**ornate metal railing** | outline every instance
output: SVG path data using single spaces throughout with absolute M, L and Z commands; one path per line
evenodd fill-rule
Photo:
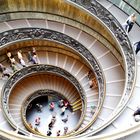
M 43 73 L 52 73 L 56 75 L 59 75 L 70 81 L 74 86 L 77 90 L 81 98 L 82 104 L 82 112 L 81 117 L 79 121 L 79 123 L 81 123 L 83 119 L 85 113 L 86 107 L 86 97 L 83 89 L 75 77 L 73 76 L 68 72 L 58 67 L 50 65 L 45 65 L 42 64 L 38 65 L 32 65 L 28 67 L 26 67 L 18 71 L 12 76 L 10 77 L 3 88 L 2 93 L 2 108 L 10 124 L 11 124 L 16 130 L 17 126 L 14 120 L 9 112 L 8 101 L 9 101 L 9 97 L 13 87 L 21 80 L 27 76 L 34 74 Z M 22 129 L 19 128 L 19 131 L 23 132 Z M 80 126 L 79 124 L 78 126 Z
M 136 78 L 136 63 L 135 54 L 130 42 L 124 30 L 121 25 L 115 17 L 105 8 L 99 3 L 95 0 L 66 0 L 68 3 L 73 5 L 79 8 L 80 9 L 84 10 L 96 18 L 97 18 L 98 21 L 105 25 L 109 32 L 111 32 L 114 37 L 118 43 L 124 57 L 125 68 L 126 74 L 126 78 L 125 87 L 123 95 L 119 104 L 112 114 L 111 115 L 102 126 L 97 129 L 92 131 L 93 132 L 89 132 L 89 135 L 92 135 L 97 132 L 104 128 L 108 125 L 119 116 L 119 115 L 124 109 L 130 98 L 131 97 L 135 82 Z
M 12 43 L 20 41 L 29 40 L 48 40 L 53 41 L 64 44 L 65 45 L 68 47 L 69 47 L 77 52 L 82 56 L 85 58 L 85 59 L 89 64 L 92 68 L 92 69 L 95 73 L 95 75 L 97 79 L 99 84 L 98 84 L 101 97 L 102 95 L 103 97 L 104 89 L 104 83 L 103 74 L 101 69 L 98 63 L 94 57 L 87 48 L 86 48 L 80 43 L 74 39 L 62 33 L 56 31 L 48 30 L 50 29 L 36 28 L 21 28 L 23 29 L 18 29 L 12 30 L 5 32 L 1 33 L 0 36 L 0 46 L 4 46 L 10 43 Z
M 0 34 L 0 45 L 3 46 L 4 46 L 8 44 L 20 41 L 29 40 L 47 40 L 52 41 L 63 44 L 64 45 L 72 49 L 84 58 L 84 60 L 92 67 L 90 68 L 94 71 L 98 84 L 99 98 L 98 107 L 97 105 L 98 114 L 102 106 L 104 99 L 105 94 L 104 76 L 100 67 L 97 61 L 87 48 L 84 47 L 84 46 L 74 39 L 62 33 L 56 31 L 48 30 L 50 29 L 36 28 L 20 28 L 22 29 L 11 30 Z

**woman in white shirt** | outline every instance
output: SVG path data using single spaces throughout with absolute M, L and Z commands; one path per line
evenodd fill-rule
M 127 33 L 129 33 L 131 30 L 133 26 L 136 21 L 136 14 L 134 13 L 130 15 L 127 19 L 123 25 L 124 28 Z

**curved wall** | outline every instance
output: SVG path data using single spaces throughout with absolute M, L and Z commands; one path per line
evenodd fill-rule
M 33 18 L 44 19 L 48 19 L 49 15 L 49 14 L 58 15 L 60 16 L 69 18 L 84 24 L 98 32 L 102 34 L 107 40 L 111 40 L 110 44 L 111 43 L 115 47 L 117 44 L 112 36 L 108 31 L 106 27 L 101 23 L 99 19 L 95 18 L 94 15 L 92 17 L 89 13 L 75 7 L 71 5 L 65 0 L 39 0 L 41 1 L 35 0 L 29 0 L 31 1 L 25 0 L 2 0 L 0 4 L 0 5 L 1 10 L 0 21 L 6 21 L 18 19 Z

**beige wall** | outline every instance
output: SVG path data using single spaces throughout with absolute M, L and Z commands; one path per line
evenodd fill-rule
M 0 21 L 4 21 L 22 18 L 46 18 L 48 17 L 43 14 L 41 15 L 41 12 L 47 13 L 52 13 L 58 15 L 59 15 L 73 19 L 86 25 L 98 32 L 100 32 L 107 40 L 111 40 L 111 42 L 110 43 L 114 45 L 112 46 L 116 46 L 116 44 L 113 40 L 112 36 L 102 24 L 96 19 L 92 17 L 86 12 L 75 7 L 69 4 L 64 0 L 1 0 L 0 3 L 0 13 L 1 13 L 0 17 Z M 31 13 L 23 13 L 18 16 L 18 14 L 16 14 L 20 11 L 31 11 L 29 12 Z M 32 13 L 30 12 L 33 11 L 40 12 L 40 13 L 36 14 L 36 15 Z M 12 13 L 10 12 L 15 12 L 17 13 Z M 3 13 L 5 14 L 2 14 Z

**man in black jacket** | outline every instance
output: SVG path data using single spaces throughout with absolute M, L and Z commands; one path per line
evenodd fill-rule
M 136 52 L 135 50 L 136 54 L 140 51 L 140 41 L 138 42 L 137 42 L 133 45 L 136 45 Z

